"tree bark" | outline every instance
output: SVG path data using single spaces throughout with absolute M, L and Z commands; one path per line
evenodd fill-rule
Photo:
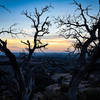
M 94 66 L 96 62 L 100 57 L 100 51 L 99 53 L 100 49 L 100 44 L 96 49 L 94 54 L 91 58 L 91 59 L 90 63 L 85 65 L 82 67 L 81 68 L 79 72 L 73 79 L 70 85 L 69 92 L 69 100 L 77 100 L 78 87 L 83 78 L 87 75 L 89 74 L 87 73 L 89 73 L 95 69 L 95 66 Z
M 15 56 L 10 50 L 5 47 L 1 47 L 3 46 L 0 44 L 0 48 L 2 48 L 2 49 L 5 54 L 9 59 L 12 67 L 14 71 L 15 77 L 18 83 L 19 87 L 19 96 L 20 100 L 22 99 L 23 94 L 25 91 L 25 86 L 24 81 L 20 70 L 17 60 L 16 62 L 16 57 Z

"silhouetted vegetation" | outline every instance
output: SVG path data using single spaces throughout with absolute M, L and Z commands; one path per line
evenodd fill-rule
M 96 16 L 93 16 L 89 14 L 89 10 L 90 6 L 83 8 L 82 4 L 77 2 L 76 0 L 73 0 L 75 6 L 76 6 L 78 13 L 79 14 L 71 15 L 62 18 L 60 17 L 54 19 L 57 24 L 61 34 L 60 35 L 67 39 L 74 39 L 75 41 L 73 44 L 74 50 L 73 52 L 61 53 L 48 53 L 43 55 L 36 53 L 35 54 L 35 50 L 44 48 L 49 44 L 44 44 L 41 39 L 45 34 L 49 34 L 49 29 L 50 25 L 49 16 L 48 16 L 43 20 L 42 18 L 44 14 L 48 11 L 51 6 L 47 6 L 41 9 L 39 12 L 37 8 L 36 7 L 33 14 L 27 11 L 27 10 L 23 12 L 23 13 L 27 19 L 28 18 L 32 23 L 33 35 L 32 39 L 33 39 L 32 43 L 29 39 L 25 42 L 26 41 L 21 41 L 21 43 L 26 44 L 28 53 L 23 53 L 18 56 L 10 50 L 7 46 L 8 43 L 7 40 L 0 39 L 0 52 L 3 52 L 5 55 L 0 56 L 0 60 L 2 60 L 2 62 L 0 62 L 0 100 L 68 100 L 95 100 L 100 100 L 100 67 L 99 69 L 100 63 L 100 8 L 98 11 Z M 21 34 L 29 35 L 26 33 L 24 33 L 20 31 L 19 32 L 13 29 L 14 28 L 16 24 L 12 24 L 7 31 L 5 28 L 1 29 L 0 34 L 5 34 L 3 33 L 10 34 L 11 36 L 15 36 Z M 1 5 L 0 6 L 0 7 L 10 12 L 5 6 Z M 7 61 L 4 60 L 6 59 Z
M 50 21 L 48 21 L 49 17 L 48 15 L 44 20 L 43 22 L 41 19 L 41 18 L 45 12 L 47 12 L 50 6 L 47 6 L 41 10 L 41 12 L 38 11 L 36 7 L 35 10 L 34 15 L 31 14 L 33 13 L 28 13 L 27 9 L 24 13 L 24 15 L 32 21 L 33 25 L 31 26 L 33 29 L 34 30 L 35 28 L 35 32 L 32 34 L 34 34 L 33 41 L 33 47 L 29 40 L 27 40 L 27 42 L 20 41 L 29 47 L 27 49 L 29 53 L 28 58 L 28 60 L 30 60 L 32 55 L 36 49 L 40 49 L 44 48 L 49 44 L 43 44 L 41 40 L 41 36 L 42 38 L 45 34 L 49 34 L 49 31 Z
M 0 88 L 1 93 L 7 94 L 5 93 L 8 91 L 9 91 L 6 96 L 10 93 L 11 93 L 11 94 L 15 99 L 20 100 L 30 100 L 32 99 L 33 91 L 34 91 L 33 89 L 34 81 L 32 77 L 32 70 L 27 76 L 26 78 L 25 75 L 22 68 L 23 68 L 23 66 L 27 67 L 28 68 L 29 66 L 28 60 L 30 60 L 33 52 L 38 48 L 38 49 L 43 47 L 47 46 L 47 44 L 43 45 L 39 37 L 41 37 L 45 34 L 46 34 L 50 33 L 48 32 L 50 23 L 51 22 L 47 21 L 49 17 L 48 16 L 42 24 L 40 29 L 40 18 L 42 15 L 44 13 L 49 10 L 47 9 L 49 8 L 47 5 L 46 7 L 42 9 L 41 13 L 38 12 L 36 8 L 35 10 L 35 14 L 36 20 L 30 15 L 28 15 L 28 11 L 24 12 L 24 15 L 30 19 L 33 23 L 33 27 L 34 27 L 36 31 L 34 37 L 34 45 L 32 49 L 31 50 L 31 45 L 28 39 L 26 44 L 24 41 L 21 42 L 27 45 L 28 45 L 28 49 L 29 53 L 27 62 L 23 62 L 23 64 L 21 65 L 18 64 L 16 57 L 7 47 L 7 40 L 5 41 L 4 42 L 1 38 L 0 41 L 0 51 L 5 53 L 5 54 L 9 59 L 11 65 L 13 69 L 16 82 L 15 84 L 16 86 L 16 90 L 14 90 L 14 87 L 9 85 L 11 84 L 8 80 L 8 84 L 7 81 L 3 83 L 2 79 L 1 81 L 1 85 L 2 85 Z M 10 33 L 12 35 L 16 35 L 20 33 L 13 33 L 12 27 L 15 25 L 12 25 L 9 29 L 9 30 L 5 31 L 7 30 L 2 30 L 0 33 L 1 34 L 6 33 Z M 27 69 L 27 71 L 31 70 L 31 69 Z M 38 33 L 42 32 L 41 33 L 41 34 Z M 37 19 L 37 23 L 36 21 Z M 3 87 L 4 85 L 4 89 Z M 13 82 L 12 83 L 13 85 Z M 14 91 L 16 92 L 13 92 Z
M 79 64 L 77 66 L 77 72 L 74 74 L 70 84 L 69 95 L 69 99 L 72 100 L 77 100 L 77 92 L 78 86 L 81 81 L 85 76 L 86 78 L 88 74 L 94 70 L 95 70 L 95 65 L 96 61 L 100 58 L 100 52 L 99 54 L 100 46 L 100 17 L 100 13 L 99 9 L 98 12 L 96 16 L 93 16 L 89 14 L 89 6 L 88 6 L 85 8 L 81 7 L 83 6 L 75 0 L 73 0 L 75 5 L 77 6 L 77 9 L 79 13 L 79 15 L 73 15 L 72 18 L 70 14 L 67 18 L 62 18 L 58 17 L 56 20 L 56 23 L 57 21 L 59 27 L 61 27 L 65 26 L 65 28 L 61 28 L 61 31 L 64 35 L 63 36 L 67 39 L 71 38 L 76 40 L 75 44 L 74 42 L 74 47 L 76 51 L 78 49 L 80 51 Z M 87 57 L 86 54 L 89 54 Z

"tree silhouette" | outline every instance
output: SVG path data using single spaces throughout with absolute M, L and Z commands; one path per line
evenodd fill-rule
M 72 39 L 76 39 L 75 46 L 74 44 L 75 48 L 80 48 L 80 52 L 81 52 L 80 56 L 80 60 L 81 64 L 84 64 L 85 62 L 86 54 L 88 51 L 88 47 L 92 45 L 91 44 L 92 42 L 95 46 L 96 44 L 96 39 L 97 41 L 96 33 L 98 29 L 99 21 L 98 22 L 99 18 L 99 12 L 98 12 L 96 17 L 89 15 L 89 6 L 85 8 L 82 8 L 82 5 L 74 0 L 73 0 L 75 5 L 77 6 L 77 10 L 80 12 L 79 15 L 75 14 L 77 15 L 73 15 L 72 18 L 70 14 L 67 18 L 63 17 L 65 18 L 59 18 L 61 17 L 56 18 L 57 24 L 58 22 L 59 27 L 65 26 L 65 28 L 62 28 L 61 31 L 64 35 L 65 38 L 67 39 L 71 38 Z M 88 21 L 91 20 L 90 22 Z
M 35 10 L 33 17 L 31 13 L 30 13 L 26 10 L 24 13 L 25 16 L 31 20 L 33 24 L 32 27 L 34 29 L 35 29 L 33 40 L 33 47 L 29 40 L 27 40 L 27 42 L 20 41 L 23 43 L 28 46 L 28 50 L 29 54 L 28 56 L 28 60 L 30 60 L 32 55 L 36 49 L 46 48 L 45 47 L 49 44 L 43 44 L 41 40 L 41 36 L 42 38 L 45 34 L 49 34 L 49 31 L 50 21 L 48 21 L 49 17 L 48 15 L 44 20 L 44 22 L 42 18 L 41 20 L 41 18 L 45 12 L 47 12 L 50 6 L 47 6 L 41 10 L 41 12 L 38 11 L 36 7 Z
M 32 100 L 33 93 L 34 89 L 33 86 L 34 88 L 34 81 L 32 75 L 32 71 L 30 71 L 26 78 L 22 68 L 23 68 L 23 63 L 21 66 L 17 61 L 16 56 L 8 49 L 7 44 L 7 40 L 5 41 L 4 42 L 1 38 L 0 41 L 0 51 L 5 53 L 5 54 L 9 59 L 9 60 L 14 72 L 14 81 L 12 80 L 11 84 L 9 80 L 5 82 L 5 81 L 0 80 L 0 94 L 4 95 L 4 94 L 6 95 L 10 93 L 13 95 L 14 99 L 19 100 Z M 29 54 L 28 56 L 28 60 L 27 62 L 31 59 L 32 54 L 35 50 L 36 49 L 37 49 L 47 46 L 47 44 L 43 44 L 41 41 L 40 37 L 41 37 L 45 34 L 46 34 L 50 33 L 48 32 L 50 23 L 48 20 L 49 17 L 46 17 L 45 21 L 43 22 L 41 26 L 40 25 L 41 21 L 40 23 L 40 18 L 43 14 L 44 13 L 49 10 L 47 9 L 49 8 L 47 5 L 46 7 L 42 9 L 41 13 L 38 12 L 36 8 L 35 10 L 35 14 L 36 20 L 35 19 L 30 16 L 32 15 L 28 15 L 28 11 L 24 12 L 24 15 L 29 18 L 33 22 L 33 26 L 36 30 L 34 37 L 34 45 L 32 49 L 31 46 L 31 45 L 29 40 L 28 39 L 26 43 L 22 41 L 21 42 L 27 45 L 28 45 Z M 0 31 L 0 35 L 1 34 L 7 33 L 13 36 L 14 35 L 22 34 L 22 32 L 16 32 L 13 30 L 13 26 L 15 26 L 15 24 L 13 25 L 11 25 L 8 30 L 3 29 Z M 25 61 L 24 65 L 29 68 L 28 66 L 29 64 L 28 62 L 27 65 L 25 65 L 26 63 Z M 0 74 L 7 74 L 4 72 L 0 71 Z M 9 91 L 7 94 L 7 90 Z M 12 87 L 9 87 L 10 86 Z
M 0 7 L 7 11 L 7 12 L 11 13 L 11 12 L 8 8 L 1 4 L 0 3 Z
M 67 39 L 72 38 L 70 39 L 75 39 L 76 41 L 74 45 L 76 51 L 76 49 L 78 49 L 80 50 L 79 65 L 77 65 L 78 67 L 78 73 L 74 74 L 70 84 L 69 95 L 69 100 L 77 100 L 77 92 L 78 86 L 81 81 L 84 77 L 85 76 L 95 69 L 95 65 L 96 61 L 100 58 L 100 52 L 99 54 L 100 46 L 100 11 L 98 12 L 96 16 L 93 16 L 89 14 L 90 6 L 88 6 L 85 8 L 81 7 L 83 6 L 75 0 L 73 0 L 75 5 L 77 6 L 78 14 L 77 16 L 77 14 L 72 16 L 70 14 L 67 18 L 65 17 L 61 18 L 61 17 L 56 18 L 56 23 L 58 23 L 58 27 L 59 27 L 62 29 L 59 31 L 63 33 L 65 38 Z M 92 53 L 87 59 L 86 54 L 91 51 Z M 88 63 L 86 62 L 88 59 Z

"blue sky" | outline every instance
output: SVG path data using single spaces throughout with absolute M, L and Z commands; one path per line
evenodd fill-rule
M 26 10 L 26 9 L 30 11 L 33 11 L 35 7 L 36 8 L 40 9 L 42 8 L 46 5 L 52 4 L 51 5 L 55 8 L 53 9 L 49 9 L 51 10 L 47 13 L 52 17 L 52 16 L 56 16 L 61 15 L 59 16 L 65 15 L 73 12 L 71 11 L 75 11 L 73 9 L 74 6 L 72 4 L 73 0 L 0 0 L 0 3 L 6 6 L 11 12 L 11 14 L 8 13 L 2 9 L 0 9 L 0 26 L 5 26 L 3 27 L 10 25 L 8 24 L 19 23 L 21 25 L 25 27 L 28 26 L 29 21 L 28 23 L 26 20 L 27 20 L 23 14 L 22 16 L 22 11 Z M 96 8 L 94 9 L 95 11 L 98 7 L 97 3 L 99 1 L 97 0 L 77 0 L 80 2 L 84 5 L 88 5 L 90 4 L 94 7 L 92 8 Z M 27 23 L 27 25 L 25 26 L 24 26 L 25 24 L 23 24 L 23 22 Z
M 75 6 L 73 4 L 72 6 L 73 0 L 0 0 L 0 4 L 4 5 L 12 12 L 10 13 L 9 13 L 3 9 L 0 8 L 0 28 L 2 28 L 6 27 L 6 28 L 15 23 L 18 23 L 17 28 L 19 29 L 23 29 L 21 28 L 28 30 L 32 29 L 30 28 L 31 24 L 31 21 L 29 20 L 23 15 L 22 14 L 23 11 L 28 10 L 29 12 L 33 12 L 34 10 L 34 8 L 38 8 L 40 10 L 47 5 L 51 5 L 50 4 L 55 8 L 51 8 L 47 13 L 46 16 L 49 15 L 51 20 L 52 20 L 53 17 L 61 16 L 65 15 L 64 16 L 69 14 L 73 14 L 74 10 L 75 10 Z M 82 3 L 83 6 L 90 5 L 92 5 L 92 13 L 95 13 L 98 9 L 99 8 L 98 4 L 98 0 L 76 0 L 81 3 Z M 56 28 L 55 30 L 55 26 L 54 23 L 51 29 L 51 33 L 54 34 L 55 34 Z

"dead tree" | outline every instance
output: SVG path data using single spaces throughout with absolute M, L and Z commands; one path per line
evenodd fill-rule
M 100 35 L 100 11 L 98 12 L 96 16 L 93 16 L 89 14 L 89 10 L 90 8 L 89 6 L 85 8 L 83 8 L 81 4 L 77 2 L 75 1 L 77 0 L 73 0 L 75 5 L 77 6 L 77 8 L 78 12 L 79 11 L 77 16 L 77 14 L 72 16 L 70 14 L 66 19 L 65 17 L 61 18 L 60 17 L 56 18 L 56 22 L 57 22 L 59 27 L 61 27 L 60 32 L 62 32 L 63 33 L 65 38 L 67 39 L 72 38 L 70 39 L 75 39 L 77 42 L 75 46 L 75 49 L 78 48 L 80 49 L 79 66 L 78 71 L 75 75 L 73 75 L 70 85 L 69 94 L 69 100 L 77 100 L 78 87 L 80 83 L 84 77 L 85 76 L 95 69 L 95 64 L 98 59 L 100 59 L 100 52 L 99 54 L 100 46 L 100 37 L 99 39 Z M 86 56 L 87 51 L 88 53 L 89 47 L 92 47 L 93 46 L 92 52 L 93 51 L 94 51 L 90 57 L 89 56 L 90 61 L 87 63 L 86 61 L 86 59 L 87 61 Z
M 0 4 L 0 7 L 7 11 L 7 12 L 11 13 L 11 11 L 6 7 L 5 6 L 5 5 Z
M 31 100 L 32 98 L 33 93 L 32 92 L 34 83 L 32 82 L 34 82 L 32 78 L 31 74 L 29 74 L 30 77 L 28 81 L 29 81 L 27 86 L 27 82 L 26 84 L 25 81 L 24 75 L 21 70 L 20 67 L 22 66 L 19 66 L 18 61 L 17 63 L 16 57 L 7 47 L 7 42 L 0 39 L 0 51 L 4 52 L 5 54 L 9 59 L 9 60 L 14 72 L 16 83 L 17 81 L 16 85 L 17 83 L 16 87 L 17 85 L 16 89 L 17 91 L 18 89 L 17 94 L 13 94 L 15 95 L 15 99 L 22 100 Z M 6 87 L 8 85 L 8 89 L 13 88 L 14 89 L 16 88 L 10 87 L 9 87 L 11 83 L 8 83 L 7 85 L 6 83 Z M 2 91 L 2 87 L 0 90 L 1 91 Z M 5 84 L 4 82 L 3 86 Z M 3 90 L 6 91 L 6 90 L 7 89 Z M 12 90 L 11 91 L 12 93 Z
M 11 65 L 14 71 L 15 79 L 17 83 L 16 87 L 17 93 L 13 96 L 15 96 L 17 100 L 32 100 L 34 88 L 33 89 L 34 85 L 34 81 L 32 76 L 32 72 L 31 70 L 27 76 L 27 80 L 25 77 L 25 74 L 23 72 L 21 68 L 22 68 L 22 65 L 19 65 L 19 64 L 16 59 L 16 57 L 7 47 L 7 40 L 5 41 L 4 42 L 1 38 L 0 40 L 0 51 L 5 53 L 5 54 L 9 59 Z M 49 6 L 45 6 L 47 7 L 43 8 L 41 12 L 39 13 L 36 8 L 35 11 L 35 15 L 33 17 L 35 16 L 36 19 L 32 18 L 31 13 L 30 15 L 27 11 L 23 13 L 25 14 L 24 15 L 30 19 L 33 23 L 32 29 L 33 28 L 35 28 L 35 33 L 33 41 L 33 45 L 35 46 L 31 47 L 31 44 L 29 40 L 27 40 L 27 42 L 20 41 L 23 43 L 27 45 L 28 47 L 29 54 L 28 57 L 28 61 L 30 61 L 32 54 L 35 50 L 36 49 L 40 49 L 44 47 L 44 48 L 49 44 L 43 44 L 41 40 L 41 37 L 44 36 L 44 35 L 49 33 L 49 29 L 50 23 L 48 20 L 49 16 L 48 18 L 47 16 L 42 24 L 40 17 L 47 11 L 48 11 Z M 22 32 L 15 32 L 15 30 L 13 30 L 13 26 L 15 26 L 15 24 L 11 26 L 10 26 L 8 30 L 2 29 L 1 28 L 0 34 L 10 34 L 12 36 L 19 35 L 17 34 L 22 34 Z M 9 83 L 11 82 L 8 82 L 8 84 L 6 82 L 6 86 L 8 85 L 8 87 L 11 91 L 13 91 L 12 88 L 14 89 L 16 88 L 11 87 L 9 88 L 10 84 Z M 4 88 L 0 88 L 0 91 L 4 91 L 2 90 Z M 26 66 L 28 65 L 25 65 L 26 63 L 23 64 Z M 7 90 L 5 89 L 4 89 L 5 92 Z M 0 83 L 0 84 L 5 85 L 1 83 Z M 29 64 L 28 62 L 27 64 Z
M 19 91 L 20 91 L 19 95 L 20 94 L 22 93 L 20 92 L 24 90 L 24 84 L 22 76 L 19 68 L 18 63 L 16 60 L 16 58 L 14 54 L 7 48 L 7 43 L 4 41 L 0 39 L 0 51 L 4 52 L 5 54 L 9 59 L 14 71 L 16 79 L 19 85 L 20 89 Z M 21 96 L 22 95 L 18 96 L 21 97 Z M 21 99 L 21 98 L 20 97 L 20 99 Z
M 26 87 L 25 79 L 23 74 L 20 68 L 22 67 L 20 65 L 19 67 L 18 61 L 17 63 L 16 57 L 7 47 L 7 40 L 5 41 L 4 42 L 1 38 L 0 40 L 0 51 L 5 53 L 5 54 L 9 59 L 9 60 L 14 72 L 16 83 L 17 81 L 16 86 L 16 87 L 17 94 L 15 94 L 16 98 L 16 99 L 23 100 L 29 100 L 32 90 L 33 83 L 32 76 L 31 76 L 29 80 L 29 83 Z M 14 25 L 15 27 L 15 23 L 13 26 L 12 24 L 8 30 L 6 30 L 2 29 L 0 32 L 0 34 L 11 34 L 11 36 L 15 35 L 13 36 L 20 34 L 20 32 L 16 33 L 18 32 L 14 32 L 13 27 Z M 1 92 L 5 91 L 4 92 L 8 89 L 11 90 L 12 93 L 12 89 L 11 88 L 15 89 L 16 88 L 11 87 L 9 87 L 11 83 L 9 81 L 7 85 L 7 83 L 3 83 L 1 82 L 0 84 L 3 84 L 1 86 L 6 84 L 6 88 L 8 85 L 8 88 L 6 89 L 2 89 L 2 86 L 0 89 Z
M 14 72 L 15 80 L 16 80 L 14 84 L 11 82 L 5 81 L 7 82 L 2 82 L 0 79 L 0 97 L 2 94 L 3 93 L 7 95 L 8 94 L 4 91 L 7 91 L 7 89 L 10 90 L 10 93 L 11 91 L 16 100 L 31 100 L 31 99 L 33 84 L 32 75 L 29 80 L 29 83 L 26 87 L 24 76 L 20 69 L 20 67 L 16 59 L 16 57 L 7 47 L 7 40 L 5 41 L 4 42 L 1 38 L 0 40 L 0 51 L 5 53 L 5 54 L 9 59 L 11 65 Z M 7 30 L 3 28 L 0 30 L 0 35 L 3 34 L 10 34 L 12 37 L 18 35 L 18 34 L 22 34 L 22 32 L 15 32 L 15 29 L 13 27 L 17 24 L 15 24 L 11 25 L 8 29 L 9 30 Z M 1 7 L 9 12 L 10 12 L 5 6 L 1 5 L 0 6 Z M 6 73 L 2 71 L 2 73 L 1 72 L 0 70 L 0 74 L 3 74 L 1 73 L 5 74 L 6 74 Z M 15 86 L 17 87 L 12 87 Z M 5 86 L 6 84 L 6 88 Z M 15 92 L 16 91 L 18 92 Z M 14 94 L 15 93 L 17 94 Z
M 35 32 L 33 32 L 34 36 L 33 37 L 33 46 L 28 39 L 27 42 L 21 41 L 23 43 L 28 46 L 28 50 L 29 54 L 28 57 L 28 61 L 31 59 L 32 55 L 36 49 L 46 48 L 45 47 L 49 44 L 43 44 L 43 41 L 42 43 L 41 39 L 45 34 L 49 34 L 49 31 L 50 21 L 48 21 L 49 17 L 48 15 L 44 20 L 44 22 L 42 18 L 41 18 L 45 12 L 47 12 L 50 6 L 47 6 L 41 10 L 41 12 L 38 11 L 36 7 L 35 10 L 34 15 L 33 15 L 26 10 L 24 13 L 25 16 L 32 21 L 33 25 L 32 26 L 33 29 L 35 29 Z
M 80 63 L 82 64 L 86 63 L 85 62 L 86 53 L 88 52 L 88 47 L 92 45 L 91 44 L 92 42 L 95 46 L 96 44 L 97 36 L 96 38 L 97 27 L 99 23 L 98 21 L 99 19 L 99 17 L 98 12 L 96 17 L 89 15 L 88 10 L 89 12 L 89 6 L 85 8 L 83 8 L 81 4 L 76 2 L 75 0 L 74 1 L 74 3 L 77 7 L 78 12 L 79 10 L 79 15 L 76 15 L 78 14 L 72 16 L 70 15 L 66 18 L 67 17 L 59 18 L 61 17 L 56 18 L 56 22 L 58 23 L 58 27 L 61 27 L 60 32 L 64 34 L 62 35 L 67 39 L 75 39 L 76 41 L 75 49 L 80 48 Z M 88 21 L 91 20 L 90 22 Z M 88 16 L 88 20 L 87 18 Z
M 69 100 L 77 100 L 78 88 L 79 85 L 83 78 L 84 80 L 84 77 L 87 77 L 89 73 L 90 73 L 95 70 L 95 65 L 97 60 L 100 59 L 100 51 L 99 53 L 100 49 L 100 19 L 99 17 L 98 23 L 99 23 L 97 27 L 98 31 L 98 33 L 97 31 L 98 35 L 97 39 L 98 37 L 97 41 L 98 39 L 98 44 L 97 45 L 95 49 L 94 47 L 94 52 L 92 56 L 90 58 L 90 62 L 86 64 L 85 63 L 76 75 L 77 76 L 73 77 L 73 79 L 71 81 L 69 92 Z
M 11 82 L 8 81 L 4 82 L 0 79 L 0 97 L 3 95 L 7 96 L 5 95 L 9 94 L 7 92 L 8 89 L 10 91 L 15 98 L 15 100 L 31 100 L 32 98 L 32 96 L 33 92 L 32 94 L 33 87 L 34 83 L 33 85 L 33 80 L 31 74 L 29 74 L 30 78 L 29 77 L 29 82 L 27 86 L 26 85 L 24 76 L 20 68 L 22 67 L 19 66 L 19 62 L 18 64 L 16 57 L 7 47 L 7 40 L 3 41 L 5 40 L 0 39 L 0 52 L 6 53 L 5 54 L 9 59 L 9 61 L 11 65 L 14 72 L 15 80 L 14 78 L 15 82 L 11 81 L 13 82 L 9 81 Z M 14 26 L 17 24 L 14 24 L 12 25 L 7 29 L 3 29 L 5 28 L 0 29 L 0 35 L 3 34 L 9 34 L 13 37 L 17 36 L 17 35 L 21 34 L 28 35 L 24 33 L 20 31 L 20 32 L 15 29 Z M 0 75 L 4 75 L 8 75 L 8 73 L 0 70 Z M 0 8 L 1 6 L 2 8 L 10 13 L 10 12 L 5 6 L 1 5 L 0 4 Z M 0 77 L 1 79 L 1 76 Z

